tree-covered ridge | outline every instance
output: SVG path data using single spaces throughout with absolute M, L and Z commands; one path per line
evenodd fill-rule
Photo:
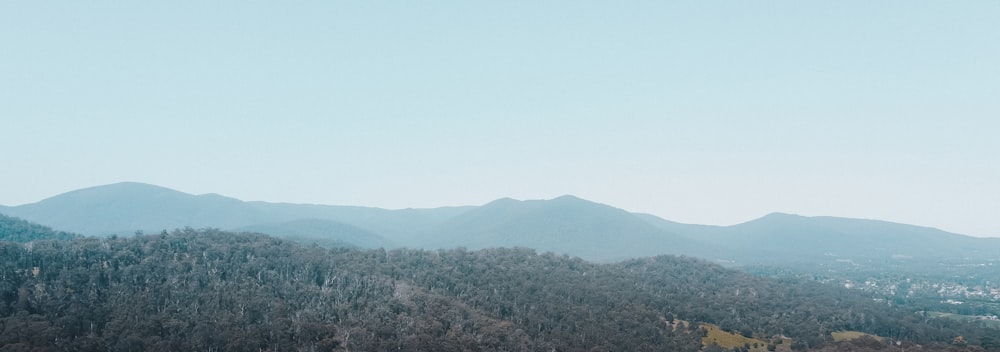
M 315 243 L 324 247 L 349 247 L 369 249 L 380 248 L 394 248 L 398 246 L 378 234 L 347 224 L 330 220 L 314 219 L 303 219 L 278 223 L 260 224 L 242 227 L 235 230 L 237 232 L 255 232 L 292 240 L 300 243 L 309 244 Z
M 144 350 L 319 350 L 570 351 L 651 350 L 696 351 L 701 349 L 702 330 L 666 324 L 674 319 L 718 324 L 726 329 L 758 337 L 788 336 L 797 339 L 796 349 L 826 345 L 830 331 L 850 329 L 922 343 L 949 342 L 960 334 L 973 345 L 991 331 L 946 320 L 927 319 L 875 303 L 848 291 L 812 283 L 771 281 L 692 259 L 668 256 L 597 265 L 580 259 L 523 249 L 453 250 L 362 250 L 310 248 L 267 236 L 187 229 L 168 234 L 107 239 L 81 238 L 71 241 L 44 241 L 22 244 L 0 241 L 0 347 L 15 350 L 121 351 Z
M 630 350 L 652 350 L 658 346 L 690 351 L 699 348 L 697 331 L 671 331 L 656 323 L 653 311 L 624 310 L 616 313 L 611 306 L 593 308 L 601 314 L 589 315 L 589 310 L 577 305 L 566 306 L 547 296 L 565 293 L 565 286 L 550 292 L 543 283 L 546 273 L 538 272 L 529 282 L 540 291 L 525 293 L 536 300 L 532 315 L 519 315 L 519 321 L 506 320 L 495 307 L 511 298 L 470 297 L 455 288 L 466 287 L 477 278 L 474 272 L 461 272 L 477 258 L 497 254 L 464 252 L 326 250 L 300 247 L 294 243 L 260 235 L 239 235 L 214 231 L 183 230 L 172 234 L 109 239 L 85 238 L 70 242 L 44 241 L 28 245 L 0 242 L 2 297 L 0 347 L 51 350 L 235 350 L 432 350 L 461 351 L 583 350 L 602 345 L 625 347 Z M 425 260 L 441 260 L 439 269 L 411 266 Z M 528 251 L 512 251 L 548 262 L 562 259 L 539 257 Z M 629 328 L 644 338 L 616 333 Z M 630 319 L 607 319 L 617 314 Z
M 0 214 L 0 241 L 23 242 L 27 242 L 39 240 L 67 240 L 79 237 L 78 235 L 61 231 L 57 231 L 45 226 L 29 222 L 18 218 Z

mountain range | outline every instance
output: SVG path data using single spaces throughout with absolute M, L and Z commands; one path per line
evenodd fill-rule
M 528 200 L 500 199 L 481 206 L 391 210 L 372 207 L 250 202 L 215 194 L 193 195 L 153 185 L 127 182 L 76 190 L 26 205 L 0 208 L 0 213 L 17 217 L 59 230 L 89 235 L 131 234 L 138 231 L 155 232 L 186 227 L 265 233 L 310 242 L 366 248 L 455 248 L 526 247 L 600 261 L 611 261 L 662 254 L 688 255 L 738 265 L 760 263 L 771 264 L 804 261 L 892 261 L 990 258 L 1000 251 L 1000 239 L 971 237 L 925 227 L 871 220 L 828 217 L 812 217 L 775 213 L 748 222 L 730 226 L 714 226 L 677 223 L 648 214 L 640 214 L 571 196 L 564 196 L 549 200 Z

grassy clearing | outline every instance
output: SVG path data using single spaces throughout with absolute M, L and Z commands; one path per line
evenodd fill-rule
M 862 337 L 867 336 L 874 338 L 881 341 L 883 338 L 878 336 L 872 335 L 857 331 L 842 331 L 836 332 L 831 333 L 834 340 L 838 342 L 857 339 Z
M 723 331 L 719 326 L 711 324 L 701 324 L 700 326 L 708 330 L 708 334 L 702 338 L 702 345 L 708 346 L 714 343 L 724 348 L 728 349 L 742 347 L 749 345 L 750 347 L 749 351 L 756 352 L 767 352 L 767 342 L 763 340 L 748 338 L 738 334 L 734 334 Z M 783 347 L 787 348 L 790 344 L 783 344 L 779 346 L 778 352 Z M 752 347 L 756 344 L 756 348 Z
M 722 330 L 718 325 L 704 323 L 697 326 L 707 330 L 706 336 L 702 338 L 702 345 L 706 347 L 715 344 L 723 348 L 730 349 L 749 346 L 749 352 L 767 352 L 768 341 L 754 338 L 748 338 L 739 334 L 730 333 Z M 794 341 L 789 338 L 781 338 L 781 343 L 775 345 L 775 352 L 791 352 L 791 345 Z M 676 329 L 687 326 L 692 323 L 688 321 L 676 319 L 672 321 L 667 321 L 661 318 L 668 328 Z

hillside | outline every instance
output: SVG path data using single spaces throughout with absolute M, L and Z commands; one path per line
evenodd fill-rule
M 985 239 L 959 235 L 931 228 L 880 221 L 831 217 L 806 217 L 794 215 L 775 213 L 753 221 L 733 226 L 720 234 L 718 240 L 725 243 L 736 243 L 742 246 L 754 243 L 763 246 L 782 246 L 783 250 L 798 253 L 804 256 L 823 255 L 847 258 L 862 257 L 937 259 L 944 257 L 969 258 L 982 258 L 994 256 L 1000 249 L 1000 239 Z
M 693 240 L 659 229 L 624 210 L 570 196 L 565 196 L 550 200 L 519 201 L 511 199 L 500 199 L 460 215 L 433 229 L 423 237 L 440 248 L 466 247 L 473 249 L 496 247 L 527 247 L 542 251 L 550 251 L 578 256 L 592 260 L 608 261 L 662 254 L 675 254 L 688 253 L 699 248 Z
M 71 241 L 42 241 L 30 247 L 0 241 L 4 281 L 0 282 L 0 346 L 16 350 L 126 351 L 131 350 L 363 350 L 516 351 L 539 350 L 582 351 L 607 350 L 650 351 L 655 350 L 700 351 L 702 334 L 693 324 L 689 329 L 666 324 L 675 319 L 716 324 L 729 331 L 766 338 L 783 334 L 796 340 L 794 349 L 824 346 L 832 331 L 853 330 L 926 344 L 952 341 L 959 334 L 974 345 L 993 331 L 954 321 L 927 319 L 871 301 L 850 291 L 807 282 L 767 280 L 692 259 L 665 256 L 608 264 L 594 264 L 579 259 L 519 249 L 425 251 L 421 250 L 368 251 L 308 248 L 270 237 L 207 231 L 185 230 L 171 234 L 109 239 L 83 238 Z
M 942 261 L 963 265 L 978 260 L 991 260 L 1000 249 L 1000 239 L 969 237 L 929 228 L 881 221 L 827 217 L 808 217 L 776 213 L 745 223 L 729 226 L 712 226 L 677 223 L 647 214 L 634 214 L 618 208 L 569 196 L 548 200 L 526 200 L 501 199 L 482 206 L 472 206 L 393 210 L 358 206 L 248 202 L 217 195 L 192 195 L 156 186 L 137 183 L 121 183 L 73 191 L 31 204 L 2 208 L 5 213 L 60 230 L 88 235 L 150 233 L 186 227 L 202 228 L 209 227 L 240 231 L 251 229 L 261 232 L 308 232 L 313 236 L 324 230 L 322 225 L 307 223 L 324 221 L 340 224 L 329 228 L 331 244 L 339 241 L 364 247 L 455 248 L 526 247 L 578 256 L 593 260 L 610 261 L 662 254 L 680 254 L 703 258 L 733 266 L 772 265 L 826 269 L 822 266 L 864 264 L 873 268 L 900 267 L 911 272 L 925 271 L 929 265 Z M 355 233 L 359 238 L 343 237 Z M 337 227 L 352 226 L 352 231 Z
M 317 219 L 333 221 L 351 225 L 382 236 L 396 244 L 413 247 L 421 247 L 424 242 L 418 235 L 427 231 L 449 219 L 475 207 L 446 207 L 427 209 L 407 209 L 393 210 L 368 207 L 278 203 L 256 202 L 247 202 L 256 209 L 274 218 L 289 221 L 303 219 Z
M 951 233 L 932 228 L 873 220 L 826 217 L 809 217 L 787 214 L 775 213 L 755 220 L 730 226 L 711 226 L 676 223 L 649 215 L 641 215 L 644 220 L 662 229 L 700 240 L 709 246 L 722 248 L 727 258 L 739 264 L 785 264 L 801 262 L 848 260 L 861 262 L 922 261 L 991 259 L 1000 251 L 1000 238 L 978 238 Z
M 304 244 L 315 244 L 326 247 L 351 247 L 371 249 L 380 248 L 394 248 L 398 246 L 378 234 L 351 225 L 329 220 L 311 219 L 303 219 L 285 222 L 253 225 L 238 228 L 234 231 L 247 232 L 257 232 L 292 240 Z
M 213 194 L 195 196 L 161 187 L 139 183 L 126 182 L 94 187 L 64 193 L 35 203 L 7 208 L 8 214 L 58 229 L 72 231 L 87 235 L 130 234 L 136 231 L 157 232 L 188 226 L 197 228 L 204 227 L 228 228 L 269 221 L 267 216 L 239 200 Z
M 0 241 L 23 242 L 27 242 L 41 240 L 68 240 L 80 237 L 78 235 L 61 231 L 56 231 L 48 227 L 29 222 L 21 219 L 0 214 Z
M 152 233 L 186 227 L 202 228 L 209 227 L 231 230 L 257 226 L 312 219 L 343 223 L 383 237 L 390 242 L 405 245 L 417 245 L 421 242 L 415 235 L 431 228 L 448 219 L 469 209 L 469 207 L 445 207 L 433 209 L 412 209 L 394 210 L 366 207 L 256 202 L 248 202 L 215 194 L 193 195 L 153 185 L 130 182 L 124 182 L 72 191 L 29 204 L 3 208 L 8 214 L 58 229 L 81 233 L 86 235 L 131 234 L 137 231 Z

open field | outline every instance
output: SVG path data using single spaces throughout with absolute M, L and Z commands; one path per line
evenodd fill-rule
M 878 336 L 872 335 L 857 331 L 841 331 L 839 332 L 835 332 L 831 333 L 834 340 L 838 342 L 857 339 L 865 336 L 869 336 L 881 341 L 883 338 Z
M 719 326 L 712 324 L 701 324 L 700 326 L 708 330 L 708 334 L 701 339 L 704 346 L 709 346 L 714 343 L 723 348 L 729 349 L 733 348 L 749 346 L 749 351 L 754 352 L 767 352 L 767 341 L 753 338 L 748 338 L 744 336 L 723 331 Z M 790 351 L 791 339 L 785 339 L 782 344 L 776 345 L 776 351 Z

